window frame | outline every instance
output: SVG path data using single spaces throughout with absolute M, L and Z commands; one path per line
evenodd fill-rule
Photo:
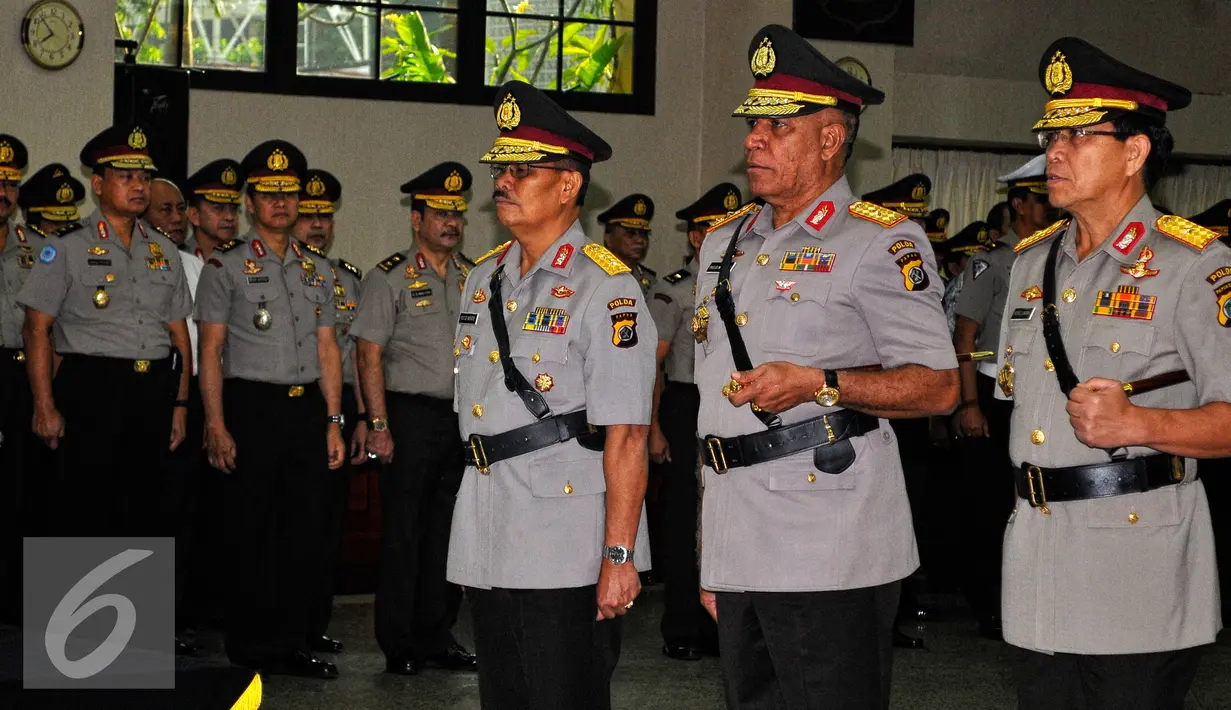
M 307 76 L 297 74 L 298 2 L 270 0 L 266 10 L 265 69 L 261 71 L 192 68 L 191 86 L 197 89 L 303 96 L 492 106 L 498 87 L 486 85 L 486 0 L 458 0 L 457 9 L 439 8 L 444 11 L 457 13 L 458 42 L 454 84 L 392 81 L 375 78 L 351 78 Z M 615 24 L 632 25 L 633 93 L 625 94 L 547 90 L 548 94 L 568 110 L 647 115 L 655 114 L 656 78 L 657 0 L 634 0 L 634 21 Z M 379 8 L 378 2 L 360 3 L 375 8 Z M 534 19 L 537 14 L 528 14 L 527 19 Z

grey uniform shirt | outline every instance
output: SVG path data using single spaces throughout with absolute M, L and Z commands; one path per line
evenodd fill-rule
M 501 314 L 507 324 L 513 363 L 546 400 L 555 416 L 585 409 L 593 425 L 649 425 L 651 413 L 657 333 L 638 285 L 611 252 L 589 241 L 576 221 L 523 277 L 520 272 L 521 246 L 514 241 L 498 256 L 482 259 L 471 272 L 456 332 L 458 350 L 455 407 L 459 414 L 461 437 L 499 434 L 536 422 L 519 397 L 506 388 L 489 315 L 490 276 L 503 266 Z M 448 579 L 463 586 L 514 588 L 567 588 L 596 584 L 605 532 L 605 479 L 602 452 L 589 451 L 572 440 L 492 464 L 489 475 L 482 475 L 471 465 L 465 471 L 454 511 L 448 559 Z M 650 555 L 643 514 L 635 548 L 637 569 L 648 569 Z
M 168 324 L 189 318 L 193 305 L 179 252 L 174 243 L 140 220 L 136 220 L 127 250 L 99 209 L 92 212 L 81 228 L 45 243 L 18 297 L 18 302 L 56 318 L 53 335 L 57 353 L 130 359 L 161 359 L 168 356 L 171 344 Z M 106 292 L 106 306 L 99 308 L 96 293 Z
M 383 348 L 382 363 L 386 389 L 395 392 L 424 395 L 441 399 L 451 399 L 454 391 L 454 361 L 452 343 L 463 296 L 462 290 L 472 264 L 466 258 L 455 254 L 447 264 L 444 279 L 440 277 L 416 246 L 409 251 L 394 254 L 369 271 L 365 279 L 356 319 L 351 328 L 352 336 L 366 340 Z
M 993 244 L 991 248 L 977 253 L 968 262 L 962 276 L 964 283 L 955 302 L 955 315 L 970 319 L 978 324 L 976 335 L 976 351 L 994 351 L 998 344 L 999 328 L 1008 294 L 1009 275 L 1016 255 L 1013 248 L 1022 238 L 1012 230 Z M 995 363 L 989 359 L 977 362 L 979 373 L 992 377 L 996 376 Z
M 1048 370 L 1041 322 L 1044 263 L 1053 239 L 1065 240 L 1057 261 L 1058 314 L 1065 348 L 1080 383 L 1097 376 L 1127 382 L 1183 368 L 1193 381 L 1132 397 L 1133 405 L 1155 408 L 1191 409 L 1214 401 L 1231 401 L 1231 250 L 1216 241 L 1201 250 L 1159 232 L 1158 213 L 1144 196 L 1103 244 L 1078 264 L 1074 244 L 1075 227 L 1064 227 L 1020 252 L 1013 268 L 999 351 L 1000 364 L 1010 361 L 1015 371 L 1009 453 L 1015 466 L 1061 467 L 1108 462 L 1108 454 L 1077 441 L 1055 373 Z M 1166 651 L 1211 643 L 1221 626 L 1217 570 L 1210 515 L 1203 485 L 1195 479 L 1196 461 L 1188 459 L 1184 482 L 1145 493 L 1081 501 L 1048 503 L 1049 516 L 1020 499 L 1006 530 L 1003 569 L 1003 618 L 1005 639 L 1013 645 L 1041 651 L 1089 654 L 1128 654 Z M 1146 447 L 1129 447 L 1129 457 L 1159 453 Z M 1165 216 L 1162 225 L 1170 231 L 1179 218 Z
M 224 377 L 278 384 L 304 384 L 318 380 L 321 372 L 318 355 L 317 328 L 335 326 L 337 309 L 333 307 L 333 283 L 327 258 L 304 243 L 291 239 L 282 260 L 251 232 L 243 241 L 234 240 L 215 251 L 204 268 L 196 295 L 196 318 L 197 322 L 224 324 L 227 329 L 222 359 Z M 257 329 L 253 319 L 261 308 L 270 314 L 270 327 L 266 330 Z
M 661 341 L 671 342 L 671 346 L 664 362 L 664 370 L 668 381 L 679 383 L 693 383 L 693 377 L 695 340 L 690 328 L 697 281 L 694 271 L 685 268 L 665 277 L 655 284 L 649 295 L 649 308 Z
M 638 263 L 631 265 L 631 274 L 638 283 L 643 294 L 648 296 L 657 281 L 657 275 L 655 271 Z
M 336 312 L 336 323 L 335 327 L 339 352 L 341 357 L 342 379 L 344 384 L 355 385 L 354 368 L 355 341 L 351 331 L 357 312 L 357 305 L 360 299 L 360 289 L 361 271 L 344 260 L 336 259 L 331 262 L 334 280 L 333 289 L 333 301 Z
M 17 299 L 19 293 L 28 276 L 32 273 L 36 261 L 45 244 L 45 238 L 40 232 L 27 226 L 10 224 L 6 244 L 0 255 L 0 347 L 18 349 L 23 347 L 22 329 L 24 318 L 24 309 Z
M 956 369 L 956 357 L 946 333 L 939 281 L 932 251 L 922 230 L 903 216 L 856 200 L 843 177 L 793 220 L 774 230 L 772 206 L 767 206 L 743 225 L 731 278 L 737 312 L 747 317 L 740 330 L 754 366 L 776 360 L 830 370 L 881 363 L 886 369 L 913 364 L 940 370 Z M 897 441 L 887 421 L 878 430 L 852 440 L 857 461 L 840 476 L 816 471 L 811 450 L 718 475 L 706 465 L 703 470 L 701 583 L 704 588 L 717 591 L 814 591 L 874 586 L 906 577 L 919 563 Z M 746 405 L 735 409 L 721 393 L 735 367 L 730 344 L 713 299 L 722 255 L 741 219 L 737 217 L 706 237 L 698 263 L 697 311 L 709 315 L 704 338 L 697 347 L 695 373 L 701 399 L 698 434 L 728 437 L 767 430 Z M 781 413 L 783 424 L 792 424 L 830 411 L 808 402 Z M 880 217 L 879 223 L 855 215 L 851 210 Z

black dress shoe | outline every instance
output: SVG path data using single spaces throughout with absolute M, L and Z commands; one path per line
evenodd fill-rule
M 478 670 L 477 657 L 459 644 L 455 644 L 443 653 L 424 660 L 424 666 L 453 671 L 468 671 L 473 672 Z
M 267 672 L 274 675 L 286 675 L 319 679 L 333 679 L 338 677 L 337 667 L 332 663 L 318 659 L 309 652 L 300 650 L 293 652 L 268 664 L 263 664 Z
M 175 652 L 177 656 L 190 656 L 195 654 L 198 649 L 196 645 L 190 641 L 176 636 L 175 641 Z
M 307 640 L 307 644 L 310 650 L 314 652 L 331 653 L 335 654 L 343 652 L 344 646 L 342 642 L 324 635 L 309 637 Z
M 924 649 L 924 643 L 923 639 L 910 636 L 900 631 L 895 629 L 893 633 L 893 638 L 892 643 L 895 648 L 914 649 Z
M 407 676 L 419 675 L 420 670 L 420 666 L 418 662 L 409 656 L 395 656 L 387 658 L 386 663 L 385 672 L 391 674 Z
M 663 655 L 671 659 L 687 661 L 697 661 L 701 659 L 703 654 L 700 648 L 696 646 L 683 644 L 665 644 L 662 649 Z

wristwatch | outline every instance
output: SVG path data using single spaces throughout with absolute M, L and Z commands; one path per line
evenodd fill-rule
M 824 407 L 833 407 L 837 406 L 840 400 L 840 393 L 838 385 L 838 376 L 834 370 L 823 370 L 825 382 L 825 386 L 814 393 L 814 398 L 817 404 Z
M 374 417 L 369 420 L 369 423 L 373 432 L 385 432 L 388 428 L 387 419 L 380 417 Z
M 344 426 L 345 422 L 345 415 L 341 414 L 337 414 L 333 415 L 328 415 L 327 420 L 330 423 L 335 423 L 340 426 Z
M 610 561 L 614 565 L 624 565 L 632 562 L 634 557 L 634 549 L 619 545 L 603 547 L 603 558 Z

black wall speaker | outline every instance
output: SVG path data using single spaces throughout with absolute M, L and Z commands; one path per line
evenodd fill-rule
M 158 138 L 159 150 L 153 157 L 161 175 L 180 183 L 186 178 L 188 163 L 188 139 L 190 88 L 190 76 L 188 70 L 124 63 L 115 65 L 114 108 L 114 123 L 138 122 L 150 128 Z

